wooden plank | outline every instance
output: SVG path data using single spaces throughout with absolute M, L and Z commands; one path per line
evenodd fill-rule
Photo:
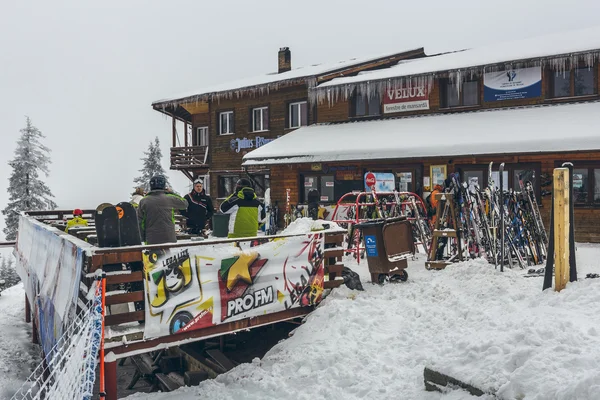
M 341 264 L 337 263 L 337 264 L 327 266 L 326 269 L 326 270 L 328 273 L 332 273 L 341 274 L 345 265 Z
M 494 394 L 492 393 L 487 393 L 480 389 L 460 380 L 425 367 L 424 370 L 424 383 L 427 391 L 438 391 L 442 392 L 444 388 L 459 387 L 467 391 L 474 396 L 482 396 L 486 394 Z
M 135 352 L 141 350 L 148 350 L 171 347 L 171 343 L 184 341 L 186 340 L 190 342 L 194 341 L 203 340 L 204 338 L 236 332 L 242 330 L 295 318 L 302 317 L 310 313 L 315 308 L 311 307 L 300 307 L 278 312 L 221 324 L 201 329 L 179 333 L 163 337 L 152 339 L 128 343 L 106 349 L 111 352 L 118 358 L 126 357 L 128 352 Z M 141 317 L 139 320 L 143 320 L 143 311 L 140 311 Z
M 108 275 L 106 278 L 106 284 L 109 285 L 123 283 L 137 282 L 143 280 L 143 275 L 142 271 L 138 271 L 134 272 L 112 275 Z
M 570 219 L 569 206 L 570 202 L 569 195 L 569 172 L 568 168 L 556 168 L 554 171 L 554 184 L 553 188 L 554 204 L 554 226 L 555 260 L 555 291 L 560 291 L 566 287 L 567 282 L 569 282 L 569 237 Z
M 325 235 L 325 244 L 340 244 L 344 242 L 344 234 L 343 233 L 339 234 Z
M 109 326 L 116 325 L 129 322 L 140 321 L 144 321 L 145 317 L 145 311 L 137 311 L 133 312 L 125 313 L 110 315 L 105 316 L 105 325 Z
M 220 366 L 226 371 L 233 369 L 236 365 L 228 358 L 218 349 L 213 349 L 209 350 L 206 350 L 206 354 L 210 357 Z
M 342 285 L 345 282 L 342 280 L 331 280 L 330 281 L 326 281 L 323 285 L 324 289 L 331 289 L 336 288 Z
M 131 302 L 144 301 L 144 291 L 137 291 L 128 293 L 112 295 L 107 295 L 105 301 L 106 305 L 110 305 L 127 303 Z
M 329 258 L 329 257 L 333 258 L 334 257 L 342 257 L 344 253 L 344 250 L 339 248 L 334 248 L 330 249 L 325 249 L 324 252 L 325 257 Z

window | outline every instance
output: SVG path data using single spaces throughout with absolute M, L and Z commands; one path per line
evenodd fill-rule
M 232 134 L 234 131 L 234 111 L 227 111 L 219 113 L 219 135 Z
M 574 203 L 580 206 L 589 205 L 600 205 L 600 164 L 596 164 L 594 165 L 575 165 L 573 172 L 573 181 Z
M 303 178 L 304 179 L 303 202 L 307 201 L 309 191 L 315 189 L 319 190 L 319 198 L 321 202 L 328 203 L 332 203 L 336 201 L 335 196 L 334 190 L 335 186 L 334 175 L 312 176 L 308 175 Z
M 524 184 L 528 181 L 532 183 L 537 202 L 541 204 L 541 187 L 539 177 L 541 172 L 540 163 L 522 163 L 520 164 L 506 164 L 504 169 L 503 180 L 503 187 L 505 191 L 511 188 L 517 191 L 521 191 L 519 181 L 519 176 L 521 176 Z M 457 170 L 460 171 L 461 180 L 468 183 L 471 188 L 476 184 L 483 190 L 489 185 L 489 165 L 457 165 Z M 500 180 L 498 168 L 498 164 L 494 163 L 492 177 L 495 187 L 499 188 L 500 184 Z
M 192 145 L 195 146 L 208 146 L 208 127 L 198 127 L 196 131 L 196 135 L 193 137 L 192 141 Z
M 596 93 L 595 84 L 595 68 L 576 68 L 569 71 L 561 71 L 552 72 L 552 76 L 550 80 L 550 94 L 552 98 L 583 96 L 592 95 Z
M 352 111 L 351 109 L 351 114 L 353 117 L 376 116 L 381 115 L 381 99 L 378 91 L 375 91 L 369 95 L 365 94 L 358 94 L 355 92 L 352 98 L 351 103 Z
M 252 132 L 260 132 L 269 130 L 269 107 L 261 107 L 252 109 Z
M 247 175 L 228 175 L 226 176 L 219 176 L 218 193 L 218 198 L 225 198 L 231 195 L 235 188 L 237 181 L 243 177 L 248 179 Z M 256 175 L 252 175 L 251 180 L 253 183 L 253 187 L 257 196 L 262 198 L 266 189 L 270 187 L 270 178 L 268 174 L 258 174 Z
M 457 84 L 453 83 L 448 79 L 440 79 L 440 102 L 441 108 L 445 108 L 462 107 L 479 105 L 479 81 L 475 80 L 462 82 L 460 93 L 458 89 Z
M 288 128 L 296 128 L 308 125 L 307 102 L 305 100 L 300 102 L 294 102 L 289 104 L 288 113 Z

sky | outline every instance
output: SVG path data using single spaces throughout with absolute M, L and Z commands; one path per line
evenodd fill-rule
M 150 107 L 153 101 L 220 83 L 275 71 L 277 67 L 277 52 L 280 47 L 291 47 L 293 67 L 387 53 L 424 46 L 427 53 L 481 46 L 490 43 L 598 25 L 600 2 L 593 0 L 556 1 L 552 0 L 506 0 L 499 2 L 472 0 L 431 0 L 426 3 L 373 0 L 368 2 L 352 0 L 340 1 L 304 0 L 300 3 L 277 0 L 251 1 L 134 0 L 97 2 L 56 0 L 10 1 L 4 0 L 0 10 L 0 166 L 0 209 L 8 203 L 6 189 L 11 170 L 7 163 L 13 156 L 20 129 L 24 127 L 26 114 L 46 136 L 44 143 L 51 149 L 52 164 L 47 182 L 60 208 L 95 208 L 99 203 L 129 200 L 134 177 L 138 175 L 144 150 L 157 135 L 161 140 L 164 168 L 168 169 L 172 122 Z M 188 189 L 188 181 L 181 172 L 168 171 L 174 190 L 184 194 Z

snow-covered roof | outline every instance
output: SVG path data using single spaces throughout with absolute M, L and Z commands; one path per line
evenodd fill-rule
M 314 125 L 298 129 L 250 152 L 243 157 L 243 165 L 260 165 L 380 159 L 399 159 L 441 156 L 462 156 L 488 154 L 503 154 L 590 150 L 600 150 L 600 134 L 594 130 L 600 125 L 600 101 L 576 104 L 540 106 L 514 109 L 502 109 L 461 113 L 408 117 L 384 120 Z
M 261 89 L 259 95 L 267 94 L 269 90 L 277 90 L 280 85 L 300 83 L 304 81 L 308 82 L 309 86 L 316 86 L 316 77 L 325 74 L 341 70 L 362 64 L 371 62 L 396 56 L 400 54 L 416 51 L 421 49 L 408 49 L 401 51 L 388 54 L 344 60 L 331 63 L 317 64 L 304 67 L 298 67 L 286 72 L 280 73 L 275 72 L 263 75 L 242 79 L 207 87 L 201 88 L 169 98 L 160 100 L 153 102 L 153 105 L 161 105 L 174 104 L 186 101 L 190 102 L 195 101 L 207 100 L 208 98 L 217 94 L 226 94 L 219 97 L 230 97 L 234 94 L 240 94 L 246 91 L 252 91 L 256 89 Z
M 552 58 L 548 62 L 558 69 L 563 69 L 568 61 L 574 58 L 585 61 L 589 65 L 598 58 L 600 46 L 600 26 L 530 38 L 523 38 L 487 46 L 426 57 L 401 61 L 395 66 L 379 70 L 362 72 L 355 76 L 337 78 L 321 84 L 311 92 L 314 97 L 318 94 L 319 100 L 325 100 L 326 92 L 335 87 L 384 80 L 402 77 L 415 77 L 438 72 L 466 70 L 488 66 L 486 69 L 497 69 L 498 64 L 504 64 L 500 67 L 517 67 L 529 65 L 533 62 L 538 65 L 544 64 L 541 59 Z

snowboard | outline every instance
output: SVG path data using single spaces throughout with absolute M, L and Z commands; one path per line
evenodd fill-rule
M 265 235 L 270 235 L 271 233 L 271 216 L 272 212 L 271 207 L 270 188 L 269 188 L 265 190 L 264 197 L 264 204 L 266 216 L 265 221 Z
M 119 231 L 120 237 L 120 245 L 124 246 L 141 245 L 141 238 L 137 215 L 137 211 L 130 202 L 121 202 L 117 204 L 116 208 L 118 216 Z
M 117 210 L 111 203 L 103 203 L 96 208 L 95 223 L 99 247 L 120 247 L 119 219 Z

